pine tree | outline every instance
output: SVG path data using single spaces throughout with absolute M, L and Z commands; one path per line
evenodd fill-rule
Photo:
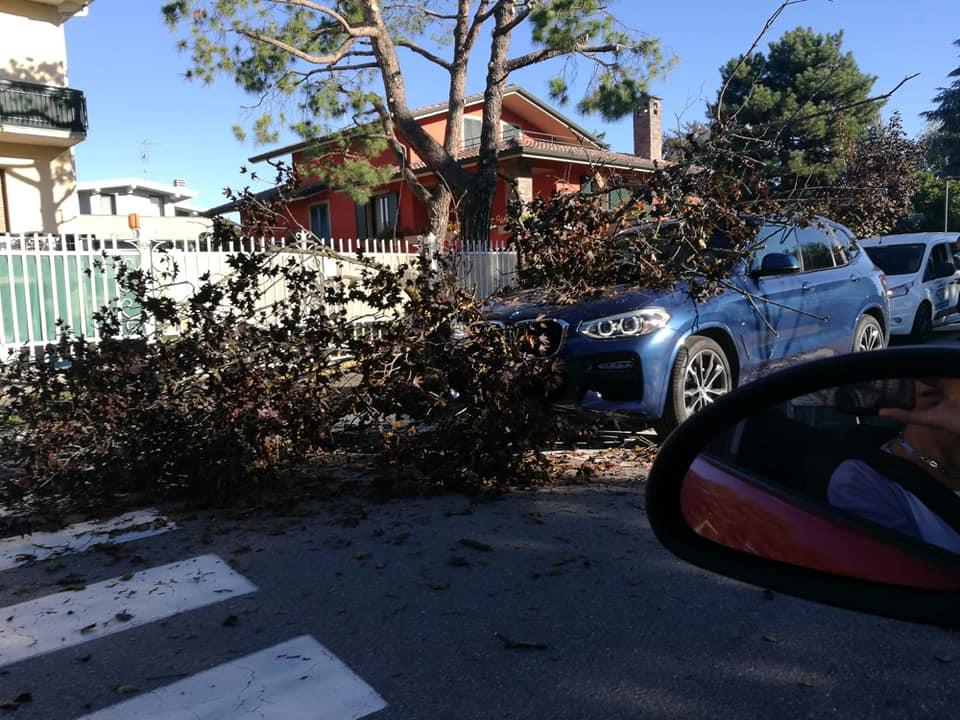
M 877 123 L 880 103 L 868 101 L 876 77 L 861 72 L 852 54 L 842 52 L 842 32 L 821 35 L 808 28 L 797 27 L 770 44 L 767 52 L 733 58 L 721 68 L 722 84 L 716 100 L 708 107 L 710 119 L 739 126 L 744 137 L 743 148 L 768 164 L 770 174 L 784 184 L 829 183 L 843 170 L 843 149 Z
M 512 73 L 556 60 L 557 72 L 549 82 L 550 96 L 561 104 L 568 100 L 568 76 L 579 62 L 590 67 L 588 87 L 576 107 L 612 120 L 632 112 L 645 96 L 648 81 L 668 69 L 657 40 L 625 29 L 607 9 L 605 0 L 316 0 L 174 0 L 165 4 L 162 10 L 170 27 L 187 29 L 180 47 L 191 52 L 192 64 L 187 75 L 207 82 L 224 73 L 269 108 L 271 99 L 295 99 L 301 122 L 286 122 L 283 112 L 267 112 L 253 124 L 259 140 L 267 142 L 276 136 L 277 122 L 291 126 L 307 140 L 325 137 L 337 123 L 349 126 L 337 136 L 349 164 L 321 164 L 314 171 L 326 183 L 361 194 L 379 179 L 367 160 L 389 149 L 395 154 L 403 179 L 429 211 L 431 231 L 447 227 L 451 205 L 456 207 L 462 236 L 479 241 L 488 238 L 496 180 L 503 95 Z M 449 104 L 445 136 L 437 141 L 419 126 L 407 102 L 406 78 L 401 62 L 409 53 L 427 61 L 436 73 L 436 87 L 445 89 Z M 460 150 L 467 68 L 471 60 L 486 67 L 482 127 L 475 172 L 464 169 L 456 159 Z M 440 181 L 427 187 L 403 160 L 408 145 Z M 525 52 L 510 52 L 516 36 L 525 30 L 531 48 Z
M 949 87 L 939 89 L 939 93 L 932 99 L 937 105 L 933 110 L 923 113 L 924 117 L 936 124 L 927 137 L 928 147 L 928 157 L 934 170 L 941 176 L 960 176 L 960 67 L 956 67 L 947 77 L 955 78 Z M 960 38 L 953 43 L 960 48 Z

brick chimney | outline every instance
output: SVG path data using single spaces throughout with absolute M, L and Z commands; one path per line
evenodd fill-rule
M 661 99 L 653 96 L 648 96 L 645 102 L 635 109 L 633 117 L 634 141 L 634 154 L 639 157 L 655 160 L 662 160 L 662 136 Z

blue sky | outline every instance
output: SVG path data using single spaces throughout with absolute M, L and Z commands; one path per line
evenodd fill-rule
M 238 169 L 262 148 L 235 140 L 230 127 L 252 117 L 247 108 L 256 101 L 235 88 L 226 76 L 209 87 L 183 78 L 188 58 L 175 50 L 176 37 L 163 24 L 160 13 L 161 0 L 94 0 L 87 15 L 66 24 L 70 85 L 86 92 L 91 125 L 87 139 L 75 149 L 80 180 L 133 176 L 168 182 L 181 177 L 200 194 L 193 204 L 206 207 L 223 202 L 222 188 L 246 184 Z M 937 87 L 947 84 L 947 73 L 960 64 L 960 57 L 952 41 L 960 37 L 960 3 L 956 0 L 811 0 L 786 9 L 768 39 L 801 24 L 822 32 L 844 31 L 844 49 L 852 51 L 861 69 L 877 76 L 876 92 L 892 89 L 906 74 L 921 73 L 888 101 L 884 113 L 900 110 L 907 132 L 915 136 L 926 127 L 918 113 L 929 108 Z M 669 0 L 657 3 L 644 0 L 611 0 L 610 5 L 627 26 L 659 38 L 666 52 L 678 55 L 679 62 L 666 79 L 655 82 L 650 91 L 662 97 L 665 124 L 675 126 L 678 114 L 684 120 L 702 119 L 705 101 L 714 96 L 719 84 L 719 66 L 747 48 L 776 4 L 775 0 Z M 422 61 L 403 55 L 410 104 L 419 106 L 445 98 L 444 79 Z M 593 117 L 578 117 L 573 107 L 563 108 L 590 130 L 602 131 L 615 150 L 632 151 L 632 136 L 629 118 L 612 124 Z M 512 79 L 545 98 L 549 65 L 515 74 Z M 486 59 L 480 58 L 471 65 L 469 92 L 480 91 Z M 288 134 L 280 144 L 297 139 Z

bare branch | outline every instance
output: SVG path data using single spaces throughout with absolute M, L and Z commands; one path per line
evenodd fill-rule
M 489 18 L 493 16 L 497 9 L 503 4 L 503 0 L 499 0 L 491 7 L 489 7 L 489 0 L 481 0 L 474 17 L 474 24 L 481 24 L 487 21 Z
M 576 44 L 572 49 L 547 48 L 531 52 L 507 61 L 507 73 L 561 56 L 578 53 L 598 62 L 599 60 L 590 56 L 594 53 L 605 53 L 616 52 L 623 49 L 623 45 L 612 43 L 613 44 L 595 45 Z
M 309 0 L 272 0 L 274 3 L 297 6 L 312 10 L 328 16 L 338 23 L 343 29 L 346 32 L 352 36 L 359 30 L 363 30 L 365 28 L 354 28 L 349 23 L 341 14 L 330 8 L 316 3 Z
M 238 33 L 252 40 L 270 45 L 286 52 L 308 63 L 319 65 L 333 64 L 346 57 L 352 46 L 356 41 L 356 37 L 348 37 L 340 47 L 332 53 L 327 55 L 311 55 L 285 42 L 259 32 L 240 29 Z
M 451 63 L 425 49 L 412 41 L 405 39 L 399 39 L 394 43 L 398 46 L 406 48 L 425 58 L 429 61 L 449 71 L 451 68 Z
M 481 0 L 476 13 L 470 24 L 469 28 L 463 38 L 462 52 L 465 58 L 468 55 L 479 33 L 481 26 L 490 15 L 486 8 L 488 4 L 489 0 Z M 470 0 L 461 0 L 461 11 L 465 15 L 469 7 Z
M 892 89 L 885 93 L 861 100 L 845 104 L 835 106 L 822 110 L 802 115 L 797 115 L 792 117 L 787 120 L 773 121 L 766 123 L 754 125 L 753 128 L 764 128 L 777 126 L 784 123 L 806 120 L 822 116 L 843 112 L 850 109 L 873 103 L 882 102 L 888 99 L 900 89 L 905 84 L 911 80 L 919 76 L 919 72 L 905 77 L 895 85 Z M 754 140 L 759 139 L 754 137 L 749 139 Z
M 722 106 L 724 95 L 733 77 L 749 56 L 750 57 L 762 39 L 769 31 L 780 16 L 789 6 L 806 2 L 806 0 L 783 0 L 767 20 L 760 32 L 754 40 L 747 52 L 741 56 L 728 77 L 718 96 L 717 107 L 717 121 L 720 121 L 720 110 Z
M 442 20 L 457 20 L 460 16 L 457 14 L 446 14 L 434 11 L 418 5 L 407 3 L 390 3 L 389 5 L 385 5 L 383 9 L 407 9 L 416 11 L 423 15 Z
M 409 166 L 406 149 L 397 137 L 393 119 L 388 109 L 381 99 L 375 99 L 372 104 L 379 116 L 385 132 L 387 142 L 391 149 L 397 162 L 401 175 L 411 188 L 421 202 L 429 206 L 431 198 L 430 191 L 423 185 Z
M 528 5 L 525 9 L 518 13 L 511 21 L 496 29 L 494 34 L 506 34 L 510 32 L 524 21 L 531 13 L 533 9 L 533 5 Z

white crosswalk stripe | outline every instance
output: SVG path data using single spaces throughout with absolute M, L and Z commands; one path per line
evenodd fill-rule
M 2 609 L 0 614 L 5 620 L 0 626 L 0 667 L 132 628 L 190 610 L 256 591 L 256 586 L 230 568 L 216 555 L 204 555 L 131 574 L 127 580 L 115 578 L 88 586 L 81 591 L 56 593 Z
M 384 708 L 386 704 L 380 696 L 311 636 L 303 636 L 219 666 L 154 691 L 85 716 L 81 720 L 246 720 L 355 720 Z
M 94 712 L 80 720 L 253 720 L 356 720 L 387 707 L 383 698 L 313 637 L 304 635 L 199 673 L 172 684 Z M 217 555 L 207 554 L 94 583 L 78 591 L 59 592 L 0 609 L 0 668 L 118 633 L 233 598 L 257 592 L 257 586 L 231 568 Z M 121 543 L 146 538 L 177 528 L 153 510 L 144 510 L 101 523 L 80 523 L 56 532 L 0 540 L 0 573 L 30 562 L 81 552 L 101 542 Z
M 0 540 L 0 572 L 33 561 L 43 560 L 63 554 L 81 552 L 99 543 L 107 542 L 122 543 L 154 536 L 175 529 L 177 525 L 168 521 L 155 510 L 149 509 L 121 515 L 105 522 L 87 522 L 74 524 L 56 532 L 38 532 L 25 537 L 14 537 Z

